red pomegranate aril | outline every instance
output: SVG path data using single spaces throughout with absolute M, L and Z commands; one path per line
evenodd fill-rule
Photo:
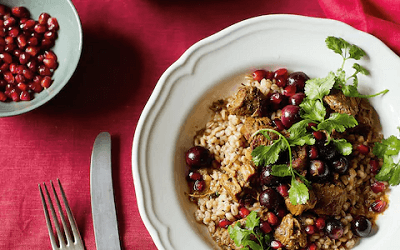
M 247 208 L 243 207 L 242 206 L 239 210 L 239 215 L 242 219 L 243 218 L 247 217 L 250 213 L 250 212 Z
M 371 173 L 376 174 L 378 173 L 380 169 L 380 165 L 378 160 L 372 159 L 371 161 L 370 159 L 369 166 L 370 164 L 370 169 Z
M 21 47 L 23 48 L 27 46 L 27 40 L 26 36 L 22 35 L 19 35 L 17 38 L 18 45 L 21 49 Z
M 32 72 L 36 72 L 37 70 L 37 63 L 35 59 L 31 59 L 27 64 L 27 66 Z
M 279 249 L 283 247 L 283 245 L 280 241 L 274 240 L 272 241 L 271 242 L 271 248 L 274 249 Z
M 281 87 L 285 87 L 286 85 L 286 79 L 283 77 L 279 76 L 275 78 L 276 80 L 276 82 L 275 82 L 277 86 Z
M 267 212 L 267 213 L 266 217 L 269 224 L 273 226 L 277 226 L 279 224 L 279 220 L 278 216 L 271 212 Z
M 19 57 L 22 52 L 20 49 L 16 49 L 13 51 L 13 55 L 16 57 Z
M 26 66 L 22 65 L 18 65 L 16 68 L 16 74 L 23 74 L 23 71 L 27 69 Z
M 290 97 L 296 94 L 296 86 L 294 85 L 289 85 L 291 86 L 286 86 L 284 90 L 283 89 L 283 94 L 286 96 Z
M 232 222 L 225 218 L 223 219 L 222 219 L 218 222 L 218 226 L 222 228 L 226 228 L 224 229 L 228 228 L 228 226 L 232 224 Z
M 270 224 L 266 221 L 261 221 L 260 224 L 260 228 L 263 233 L 267 234 L 271 232 L 272 230 L 272 228 Z
M 43 62 L 44 56 L 43 54 L 39 54 L 39 56 L 38 54 L 36 58 L 38 62 Z
M 252 75 L 254 80 L 256 81 L 260 81 L 259 82 L 263 79 L 264 79 L 267 73 L 265 70 L 257 70 L 255 71 L 254 71 Z
M 0 73 L 5 72 L 9 70 L 9 64 L 7 63 L 3 63 L 0 67 L 0 72 L 2 72 Z
M 276 105 L 279 105 L 283 100 L 283 95 L 279 93 L 275 93 L 271 95 L 270 98 L 270 102 Z
M 202 179 L 202 175 L 200 173 L 196 172 L 192 172 L 190 173 L 189 174 L 189 178 L 192 180 L 197 181 L 195 180 L 200 180 Z M 48 79 L 50 78 L 50 82 L 51 84 L 51 79 L 52 78 L 48 77 L 47 76 L 43 78 L 41 82 L 42 87 L 47 88 L 48 88 L 48 86 L 50 86 L 50 84 L 47 86 L 47 85 L 47 83 L 45 83 L 46 86 L 44 86 L 43 87 L 43 83 L 45 79 Z M 48 80 L 45 81 L 47 82 Z
M 369 152 L 369 147 L 365 145 L 361 144 L 357 146 L 357 150 L 360 154 L 367 155 Z
M 11 89 L 10 95 L 10 99 L 11 97 L 12 101 L 16 102 L 20 101 L 20 95 L 19 91 L 16 90 L 18 89 L 13 89 L 12 91 Z
M 281 131 L 285 129 L 285 128 L 282 122 L 279 118 L 276 118 L 272 121 L 275 126 L 277 131 Z
M 33 46 L 37 46 L 39 42 L 38 38 L 36 37 L 31 37 L 29 38 L 27 43 L 29 44 L 27 45 Z
M 7 44 L 4 49 L 5 52 L 11 52 L 16 48 L 15 44 Z
M 3 72 L 3 77 L 6 82 L 10 84 L 14 84 L 15 80 L 15 79 L 14 75 L 10 72 L 5 72 L 4 74 Z
M 380 181 L 378 181 L 376 182 L 371 184 L 371 190 L 375 193 L 383 192 L 385 189 L 386 188 L 384 183 Z
M 14 38 L 10 36 L 6 36 L 8 37 L 5 37 L 5 42 L 7 45 L 10 44 L 14 44 Z
M 47 68 L 52 69 L 56 69 L 58 65 L 59 64 L 55 61 L 57 60 L 45 58 L 43 61 L 43 63 Z
M 276 211 L 276 215 L 280 218 L 283 218 L 287 213 L 285 209 L 281 208 L 280 208 Z
M 11 28 L 8 32 L 8 35 L 13 38 L 16 38 L 18 36 L 20 32 L 19 28 L 15 27 Z
M 16 19 L 12 17 L 9 17 L 5 19 L 3 23 L 5 28 L 9 28 L 15 26 L 16 24 Z
M 28 87 L 33 91 L 36 93 L 40 93 L 43 89 L 43 88 L 40 83 L 41 82 L 35 83 L 37 82 L 32 82 L 28 84 Z
M 278 185 L 276 189 L 277 189 L 278 193 L 280 193 L 283 197 L 287 197 L 289 195 L 288 193 L 288 189 L 289 189 L 287 185 L 285 184 L 282 184 Z
M 19 83 L 18 83 L 17 87 L 22 91 L 27 91 L 28 89 L 28 85 L 24 84 L 26 83 L 21 82 Z
M 201 192 L 205 189 L 205 181 L 203 180 L 197 180 L 196 182 L 195 180 L 194 186 L 194 190 Z
M 40 84 L 43 78 L 42 76 L 37 75 L 33 78 L 33 82 L 35 83 L 39 83 Z
M 0 79 L 0 86 L 1 88 L 5 88 L 7 86 L 7 82 L 3 79 Z
M 50 17 L 47 21 L 48 30 L 51 31 L 57 31 L 59 28 L 58 20 L 54 17 Z
M 41 76 L 51 76 L 52 74 L 52 73 L 49 68 L 48 69 L 45 65 L 41 65 L 38 67 L 38 71 Z
M 9 66 L 9 69 L 12 74 L 16 74 L 17 66 L 19 66 L 15 63 L 11 63 Z
M 53 40 L 45 38 L 43 40 L 42 38 L 41 44 L 41 48 L 44 49 L 48 49 L 54 46 L 54 44 L 55 44 Z
M 21 99 L 19 100 L 26 101 L 30 101 L 31 99 L 30 93 L 27 91 L 22 91 L 19 98 Z
M 50 15 L 49 14 L 44 12 L 45 13 L 42 13 L 39 15 L 38 20 L 39 24 L 46 25 L 48 20 L 50 17 Z
M 287 78 L 288 72 L 286 68 L 281 68 L 277 69 L 274 73 L 274 78 L 276 78 L 280 76 L 282 76 L 286 78 Z
M 10 13 L 10 9 L 6 6 L 2 4 L 0 4 L 0 15 L 3 16 L 9 13 Z
M 57 33 L 53 31 L 48 31 L 44 33 L 44 38 L 52 40 L 55 40 L 57 37 Z
M 25 51 L 27 53 L 32 56 L 36 56 L 39 53 L 40 49 L 41 48 L 34 46 L 28 46 Z
M 317 250 L 318 249 L 316 244 L 314 243 L 312 243 L 308 245 L 307 250 Z
M 18 7 L 14 7 L 11 9 L 11 13 L 15 16 L 19 18 L 28 18 L 30 17 L 30 13 L 27 8 L 23 7 L 24 6 L 20 6 Z
M 7 96 L 3 93 L 5 92 L 0 92 L 0 101 L 4 102 L 7 100 Z
M 319 154 L 318 155 L 318 150 L 316 146 L 313 145 L 309 147 L 309 153 L 308 155 L 311 160 L 317 159 Z
M 376 200 L 376 201 L 372 203 L 371 207 L 372 211 L 379 213 L 383 212 L 385 210 L 387 203 L 384 201 L 380 200 Z
M 46 32 L 47 29 L 45 25 L 37 24 L 34 26 L 34 31 L 37 33 L 41 34 Z
M 323 230 L 325 227 L 325 219 L 321 217 L 320 217 L 316 219 L 315 224 L 316 228 L 320 230 Z
M 22 63 L 23 65 L 28 63 L 30 59 L 31 55 L 25 52 L 22 52 L 19 57 L 19 61 L 21 65 Z
M 315 139 L 319 141 L 321 141 L 325 139 L 325 134 L 321 131 L 315 131 L 312 133 Z
M 32 19 L 30 19 L 26 21 L 23 25 L 23 27 L 20 27 L 24 30 L 33 30 L 36 24 L 36 21 Z
M 316 231 L 314 226 L 312 225 L 307 225 L 305 228 L 305 232 L 309 235 L 311 235 L 315 233 Z
M 0 59 L 4 62 L 9 64 L 12 63 L 13 59 L 12 61 L 12 56 L 8 53 L 5 52 L 0 54 Z
M 27 80 L 26 79 L 23 75 L 19 74 L 18 74 L 13 78 L 15 78 L 15 82 L 18 83 L 23 83 Z

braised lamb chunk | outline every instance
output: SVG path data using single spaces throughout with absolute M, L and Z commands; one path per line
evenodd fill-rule
M 298 146 L 292 151 L 293 153 L 292 167 L 298 171 L 302 171 L 303 170 L 307 167 L 308 159 L 307 146 Z
M 236 198 L 238 194 L 243 190 L 237 181 L 236 178 L 231 178 L 226 174 L 222 174 L 220 180 L 221 185 L 225 188 L 231 196 L 232 197 Z
M 258 117 L 262 116 L 265 111 L 266 107 L 265 102 L 266 104 L 266 99 L 260 90 L 256 87 L 246 86 L 242 86 L 237 92 L 234 97 L 232 101 L 228 104 L 228 110 L 230 114 L 242 116 L 247 116 Z
M 274 238 L 281 242 L 285 246 L 287 250 L 294 250 L 306 247 L 307 243 L 307 236 L 304 230 L 303 231 L 301 225 L 297 219 L 293 217 L 293 215 L 289 213 L 283 218 L 280 224 L 276 229 L 274 233 Z
M 311 190 L 309 190 L 309 197 L 310 197 L 305 204 L 301 204 L 293 205 L 290 201 L 289 197 L 286 197 L 285 199 L 285 203 L 288 210 L 295 216 L 300 215 L 305 211 L 310 210 L 314 208 L 317 202 L 317 199 L 313 191 Z
M 340 215 L 340 213 L 343 208 L 343 206 L 347 200 L 347 193 L 344 187 L 337 185 L 328 183 L 324 184 L 320 184 L 314 183 L 312 186 L 315 194 L 317 198 L 317 202 L 315 207 L 314 212 L 320 215 Z
M 359 106 L 361 99 L 362 98 L 354 97 L 348 97 L 344 95 L 342 91 L 338 90 L 334 90 L 330 95 L 326 95 L 323 99 L 328 105 L 332 110 L 338 113 L 345 113 L 354 116 L 356 116 L 359 111 Z
M 369 101 L 365 98 L 362 98 L 362 99 L 359 106 L 360 111 L 356 117 L 357 122 L 358 121 L 360 129 L 363 129 L 364 131 L 368 131 L 370 132 L 366 135 L 366 139 L 369 141 L 373 140 L 373 142 L 382 140 L 383 136 L 381 132 L 382 131 L 382 127 L 380 123 L 379 117 L 376 111 L 372 106 Z
M 270 140 L 269 140 L 264 136 L 262 134 L 254 135 L 254 133 L 261 129 L 273 129 L 271 121 L 268 117 L 256 118 L 250 117 L 246 117 L 243 127 L 241 128 L 241 132 L 250 145 L 251 149 L 253 149 L 261 145 L 268 145 L 270 144 Z M 274 140 L 278 138 L 278 136 L 274 133 L 268 133 L 271 139 Z

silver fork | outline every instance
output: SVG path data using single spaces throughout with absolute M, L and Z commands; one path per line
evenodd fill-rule
M 54 196 L 58 209 L 60 220 L 61 218 L 62 227 L 61 227 L 55 211 L 54 206 L 47 188 L 44 182 L 43 184 L 44 188 L 51 213 L 58 240 L 56 240 L 54 231 L 50 219 L 48 207 L 45 199 L 43 193 L 41 185 L 39 184 L 39 189 L 44 211 L 47 226 L 49 233 L 51 244 L 53 250 L 65 249 L 72 250 L 84 250 L 84 246 L 79 232 L 74 218 L 71 211 L 66 197 L 64 191 L 62 187 L 59 179 L 57 179 L 58 184 L 60 189 L 67 216 L 70 224 L 67 224 L 57 193 L 55 189 L 52 181 L 50 181 Z M 71 234 L 71 230 L 72 232 L 72 237 Z

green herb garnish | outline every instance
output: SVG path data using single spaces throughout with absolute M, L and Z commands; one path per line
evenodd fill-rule
M 250 250 L 248 249 L 257 250 L 263 250 L 265 245 L 268 246 L 270 241 L 270 235 L 264 234 L 259 230 L 254 229 L 260 225 L 260 219 L 255 211 L 252 211 L 246 218 L 246 223 L 245 228 L 241 228 L 239 221 L 233 225 L 235 226 L 229 225 L 228 230 L 230 237 L 238 247 L 243 246 L 242 250 Z M 255 239 L 253 241 L 252 237 Z M 269 247 L 266 249 L 270 249 Z
M 390 185 L 396 185 L 400 184 L 400 162 L 395 163 L 393 157 L 398 155 L 400 151 L 400 139 L 392 135 L 386 139 L 382 140 L 382 142 L 376 142 L 373 149 L 373 153 L 378 157 L 383 159 L 383 165 L 380 171 L 375 177 L 378 181 L 388 181 Z

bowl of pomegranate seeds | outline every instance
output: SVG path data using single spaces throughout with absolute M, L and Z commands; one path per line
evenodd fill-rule
M 67 83 L 73 74 L 78 64 L 81 55 L 82 45 L 82 30 L 79 17 L 71 1 L 67 0 L 62 1 L 56 0 L 42 1 L 7 0 L 1 2 L 0 7 L 0 117 L 12 116 L 24 113 L 41 106 L 55 96 Z
M 158 249 L 307 249 L 336 249 L 347 250 L 400 249 L 400 241 L 396 240 L 400 232 L 400 164 L 398 159 L 400 152 L 399 112 L 400 72 L 388 69 L 400 68 L 400 58 L 377 38 L 337 21 L 291 15 L 268 15 L 245 20 L 193 45 L 162 75 L 142 113 L 135 131 L 132 152 L 132 169 L 139 211 Z

